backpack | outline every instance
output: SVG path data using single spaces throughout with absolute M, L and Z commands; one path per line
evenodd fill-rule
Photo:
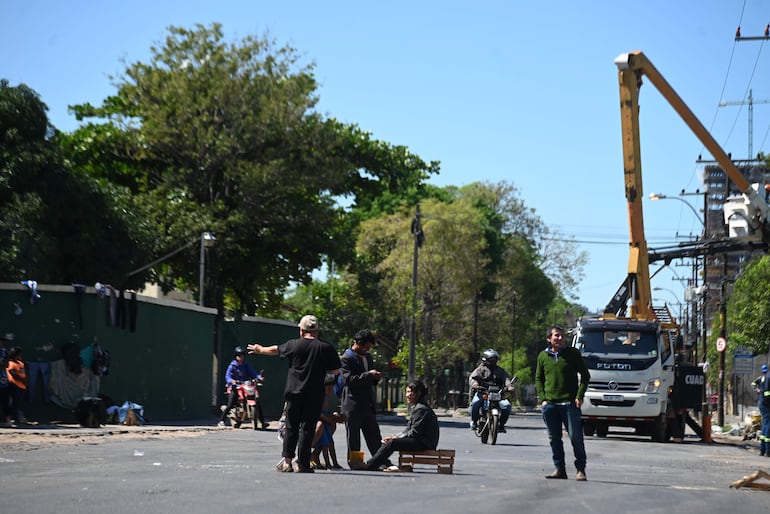
M 337 377 L 334 387 L 334 394 L 340 399 L 342 394 L 345 386 L 345 379 L 341 370 Z M 343 353 L 343 357 L 346 355 L 350 356 L 355 357 L 355 353 L 349 348 Z
M 334 393 L 338 398 L 341 397 L 345 384 L 345 382 L 344 377 L 342 373 L 339 373 L 336 378 L 336 380 L 334 386 Z

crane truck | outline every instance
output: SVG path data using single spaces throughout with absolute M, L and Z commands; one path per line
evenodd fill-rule
M 649 435 L 655 441 L 666 441 L 673 437 L 682 437 L 685 419 L 692 426 L 694 422 L 687 414 L 688 409 L 702 409 L 704 377 L 702 368 L 685 362 L 681 358 L 682 338 L 678 324 L 666 306 L 652 306 L 648 250 L 644 230 L 642 206 L 642 173 L 639 130 L 639 93 L 643 77 L 647 77 L 711 153 L 745 198 L 745 217 L 750 217 L 759 237 L 766 240 L 768 207 L 764 201 L 668 83 L 641 51 L 622 54 L 615 60 L 619 81 L 625 192 L 630 233 L 628 273 L 620 287 L 600 316 L 579 319 L 571 344 L 580 350 L 592 376 L 581 408 L 585 435 L 606 436 L 610 426 L 634 427 L 639 435 Z

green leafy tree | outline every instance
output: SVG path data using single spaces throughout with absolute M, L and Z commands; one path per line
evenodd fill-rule
M 520 200 L 513 185 L 476 183 L 462 188 L 447 188 L 442 195 L 421 201 L 419 221 L 424 238 L 418 252 L 417 291 L 413 291 L 411 285 L 415 237 L 413 233 L 415 213 L 409 209 L 367 220 L 362 224 L 357 246 L 360 261 L 372 269 L 367 286 L 379 303 L 380 310 L 398 322 L 389 326 L 394 330 L 392 339 L 400 344 L 394 360 L 405 368 L 408 355 L 408 329 L 413 315 L 418 321 L 416 373 L 428 376 L 436 370 L 456 369 L 458 361 L 475 363 L 477 353 L 488 347 L 496 348 L 503 356 L 515 347 L 521 360 L 516 364 L 525 371 L 528 367 L 526 341 L 560 291 L 540 265 L 543 258 L 537 238 L 543 232 L 541 220 Z M 573 272 L 579 275 L 582 264 L 576 261 Z M 570 252 L 565 252 L 559 257 L 566 263 Z M 411 309 L 414 301 L 418 310 Z
M 146 258 L 141 222 L 130 207 L 130 198 L 119 188 L 72 172 L 62 157 L 57 133 L 48 121 L 47 108 L 36 93 L 24 84 L 13 88 L 3 79 L 0 83 L 0 229 L 4 242 L 0 255 L 0 272 L 4 280 L 34 279 L 40 282 L 92 284 L 96 281 L 125 285 L 126 277 L 118 271 L 124 263 Z
M 770 257 L 764 255 L 752 260 L 739 276 L 735 283 L 727 304 L 727 318 L 729 325 L 729 339 L 731 346 L 736 345 L 745 346 L 752 349 L 755 354 L 763 354 L 768 352 L 768 344 L 770 340 L 770 290 L 764 285 L 770 283 Z
M 267 38 L 250 36 L 228 43 L 219 24 L 189 28 L 170 27 L 164 44 L 152 47 L 150 62 L 128 64 L 124 73 L 114 78 L 118 94 L 106 99 L 101 106 L 81 105 L 72 109 L 80 119 L 98 118 L 106 127 L 88 126 L 111 153 L 106 162 L 80 152 L 80 169 L 128 186 L 152 218 L 162 254 L 207 230 L 216 234 L 216 246 L 211 250 L 205 303 L 239 312 L 269 314 L 280 312 L 284 291 L 291 282 L 307 284 L 325 255 L 343 264 L 353 258 L 355 217 L 339 206 L 338 199 L 345 198 L 354 206 L 370 206 L 378 196 L 418 189 L 424 178 L 438 170 L 438 163 L 426 163 L 403 147 L 372 140 L 369 133 L 315 113 L 317 87 L 312 64 L 302 64 L 295 50 Z M 195 289 L 198 276 L 197 256 L 186 251 L 162 267 L 162 278 L 170 285 Z

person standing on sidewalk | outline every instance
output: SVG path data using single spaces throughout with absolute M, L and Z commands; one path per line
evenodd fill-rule
M 299 322 L 299 339 L 292 339 L 282 344 L 267 347 L 254 343 L 246 346 L 250 354 L 269 355 L 277 355 L 290 361 L 284 395 L 286 406 L 285 434 L 283 440 L 282 460 L 276 465 L 276 470 L 280 472 L 314 473 L 311 467 L 311 455 L 313 438 L 323 403 L 325 391 L 324 383 L 327 374 L 338 375 L 341 364 L 338 354 L 331 345 L 318 339 L 319 327 L 318 319 L 312 315 L 304 315 Z M 297 463 L 293 466 L 292 461 L 297 454 Z
M 761 367 L 761 375 L 756 378 L 751 384 L 758 396 L 757 402 L 761 417 L 761 429 L 759 438 L 760 442 L 760 456 L 766 456 L 770 457 L 770 380 L 767 376 L 768 366 L 764 363 Z
M 565 453 L 562 438 L 562 426 L 566 426 L 573 448 L 577 473 L 575 478 L 579 481 L 585 481 L 586 455 L 584 444 L 580 408 L 590 379 L 590 375 L 579 351 L 572 347 L 565 347 L 563 328 L 554 325 L 548 329 L 547 338 L 550 346 L 538 354 L 535 379 L 538 395 L 541 400 L 542 415 L 547 428 L 555 470 L 544 478 L 551 479 L 566 479 Z
M 370 330 L 364 329 L 355 333 L 352 347 L 345 351 L 341 359 L 341 372 L 344 385 L 341 397 L 341 413 L 347 417 L 346 426 L 348 457 L 349 466 L 351 452 L 360 451 L 361 447 L 360 437 L 362 432 L 371 456 L 380 448 L 382 438 L 380 428 L 376 419 L 375 385 L 381 380 L 381 372 L 375 369 L 373 357 L 369 353 L 376 339 Z

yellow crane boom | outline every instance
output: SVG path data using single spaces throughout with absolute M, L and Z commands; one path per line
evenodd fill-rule
M 648 251 L 644 229 L 642 202 L 643 195 L 639 121 L 639 91 L 643 82 L 641 77 L 646 76 L 658 90 L 713 156 L 731 180 L 749 201 L 761 225 L 765 227 L 768 211 L 767 204 L 751 186 L 724 151 L 665 79 L 640 50 L 622 54 L 614 60 L 618 68 L 624 166 L 625 195 L 627 201 L 630 236 L 630 247 L 627 280 L 605 309 L 605 317 L 614 317 L 625 310 L 625 300 L 630 298 L 629 317 L 641 320 L 648 320 L 656 317 L 651 304 L 651 292 Z

